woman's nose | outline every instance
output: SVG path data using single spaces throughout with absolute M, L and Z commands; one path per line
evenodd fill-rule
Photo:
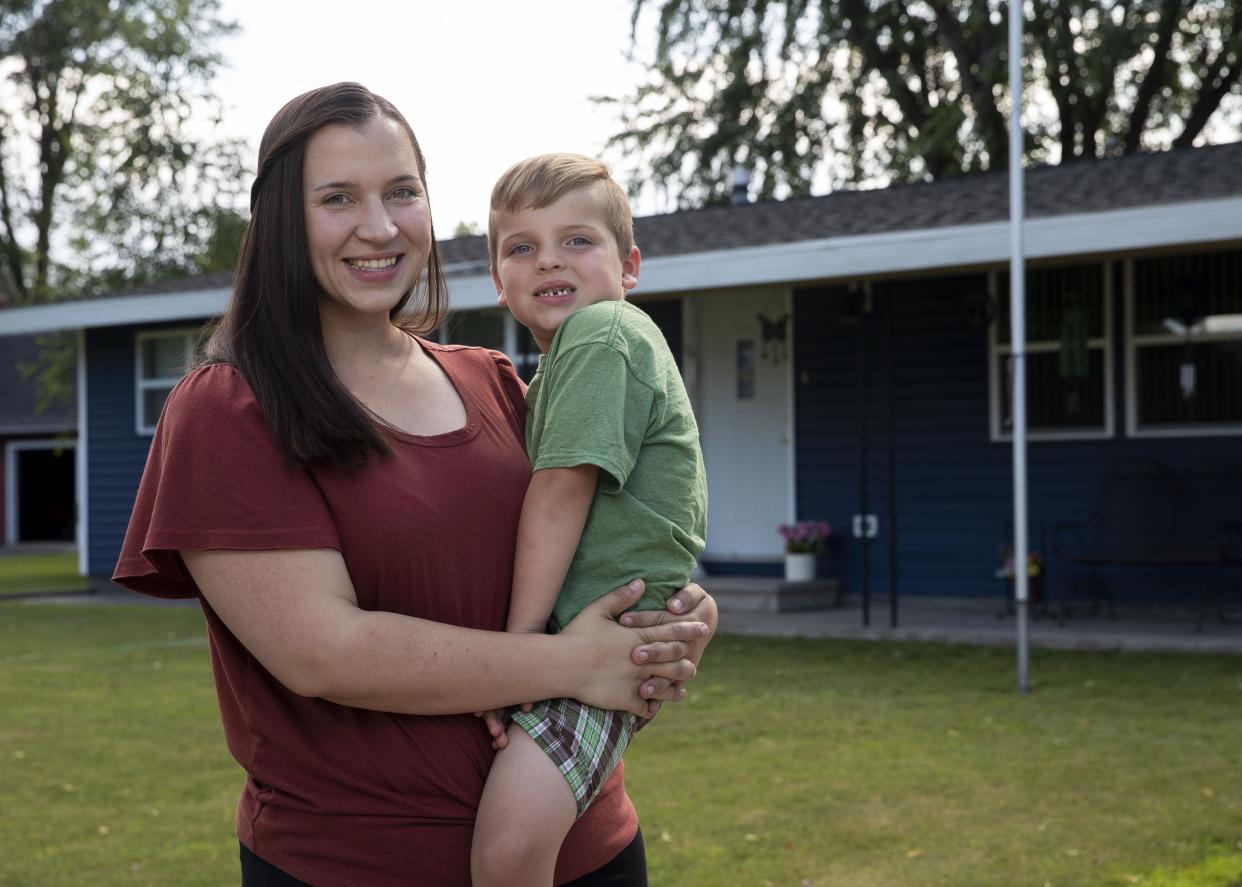
M 386 243 L 392 240 L 396 234 L 396 226 L 387 207 L 381 199 L 367 202 L 357 228 L 357 236 L 361 239 L 369 242 Z

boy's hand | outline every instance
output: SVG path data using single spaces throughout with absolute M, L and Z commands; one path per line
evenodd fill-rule
M 487 729 L 492 738 L 492 748 L 498 751 L 508 746 L 507 728 L 510 722 L 510 717 L 507 710 L 501 709 L 495 709 L 482 712 L 475 712 L 474 716 L 482 718 Z M 533 707 L 531 703 L 521 704 L 521 711 L 530 712 Z
M 690 643 L 686 657 L 697 665 L 716 630 L 718 616 L 715 602 L 698 583 L 692 582 L 671 596 L 666 605 L 666 610 L 630 611 L 621 614 L 618 621 L 627 627 L 649 627 L 664 624 L 671 621 L 701 621 L 709 626 L 709 634 Z M 680 682 L 673 682 L 654 676 L 640 686 L 640 695 L 648 701 L 648 718 L 654 717 L 664 701 L 683 701 L 688 695 Z M 654 655 L 654 645 L 645 648 Z
M 482 712 L 474 712 L 475 716 L 482 718 L 487 729 L 492 738 L 492 748 L 500 751 L 508 745 L 507 730 L 510 715 L 504 710 L 496 709 Z

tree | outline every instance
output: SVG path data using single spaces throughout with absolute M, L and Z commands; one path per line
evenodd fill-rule
M 1003 168 L 1007 163 L 1009 113 L 1006 2 L 989 0 L 633 0 L 632 46 L 653 12 L 656 42 L 649 77 L 626 97 L 601 99 L 619 106 L 623 128 L 609 143 L 632 162 L 632 181 L 652 181 L 681 206 L 728 200 L 732 167 L 747 166 L 760 197 L 809 193 L 812 187 L 927 180 L 962 172 Z M 1036 163 L 1196 144 L 1214 118 L 1235 132 L 1242 117 L 1242 3 L 1235 0 L 1027 0 L 1024 55 L 1025 157 Z
M 17 305 L 41 302 L 67 294 L 144 282 L 157 277 L 195 272 L 220 261 L 218 227 L 236 231 L 236 199 L 242 178 L 239 144 L 214 138 L 222 107 L 209 88 L 220 61 L 213 42 L 236 28 L 219 17 L 219 0 L 0 0 L 0 71 L 9 83 L 0 100 L 0 293 Z

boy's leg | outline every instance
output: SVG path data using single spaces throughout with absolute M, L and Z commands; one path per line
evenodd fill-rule
M 552 887 L 557 856 L 563 840 L 577 818 L 577 809 L 573 793 L 556 765 L 521 727 L 510 725 L 508 732 L 509 745 L 497 755 L 487 779 L 481 800 L 473 838 L 471 865 L 474 887 Z

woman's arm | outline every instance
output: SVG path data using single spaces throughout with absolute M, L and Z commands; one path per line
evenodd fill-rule
M 397 614 L 360 609 L 342 557 L 332 549 L 260 551 L 182 551 L 182 558 L 207 602 L 242 643 L 279 680 L 296 693 L 362 708 L 417 714 L 447 714 L 496 708 L 525 700 L 571 696 L 594 705 L 646 715 L 647 703 L 636 690 L 651 675 L 678 682 L 693 677 L 694 664 L 683 658 L 691 642 L 709 630 L 702 623 L 679 623 L 638 630 L 619 627 L 611 619 L 639 599 L 642 586 L 617 589 L 586 610 L 560 635 L 511 634 L 468 629 Z M 639 650 L 647 650 L 648 658 L 638 664 Z

